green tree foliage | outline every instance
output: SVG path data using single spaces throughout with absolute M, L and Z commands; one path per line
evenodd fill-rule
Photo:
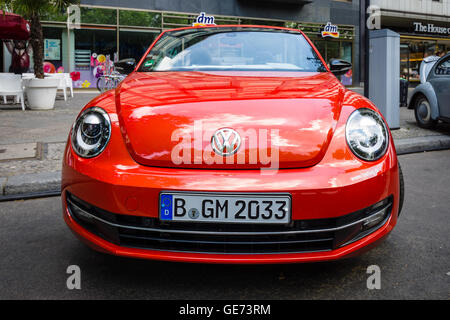
M 160 28 L 161 26 L 161 13 L 148 12 L 136 11 L 120 10 L 119 15 L 119 19 L 120 25 L 133 26 L 151 27 Z

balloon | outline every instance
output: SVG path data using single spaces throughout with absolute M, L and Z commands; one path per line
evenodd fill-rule
M 101 54 L 97 56 L 97 60 L 99 63 L 103 63 L 107 60 L 106 59 L 105 55 Z
M 43 63 L 44 73 L 55 73 L 56 71 L 56 70 L 55 66 L 51 63 L 46 61 L 46 62 Z

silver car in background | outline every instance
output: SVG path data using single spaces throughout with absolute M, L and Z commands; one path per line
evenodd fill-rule
M 435 62 L 428 75 L 425 82 L 416 87 L 413 92 L 408 107 L 410 109 L 414 109 L 416 121 L 420 127 L 431 129 L 431 128 L 435 127 L 439 120 L 450 123 L 450 53 L 449 53 Z

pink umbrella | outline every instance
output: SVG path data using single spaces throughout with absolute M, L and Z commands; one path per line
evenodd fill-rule
M 0 10 L 0 39 L 26 40 L 28 40 L 30 36 L 30 25 L 25 19 L 20 16 L 16 14 L 6 12 L 6 13 Z

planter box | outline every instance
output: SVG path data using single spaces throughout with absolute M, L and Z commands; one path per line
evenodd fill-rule
M 47 79 L 37 79 L 35 78 L 33 79 L 26 80 L 26 92 L 28 103 L 29 108 L 33 110 L 46 110 L 53 109 L 55 101 L 59 79 L 45 78 Z

